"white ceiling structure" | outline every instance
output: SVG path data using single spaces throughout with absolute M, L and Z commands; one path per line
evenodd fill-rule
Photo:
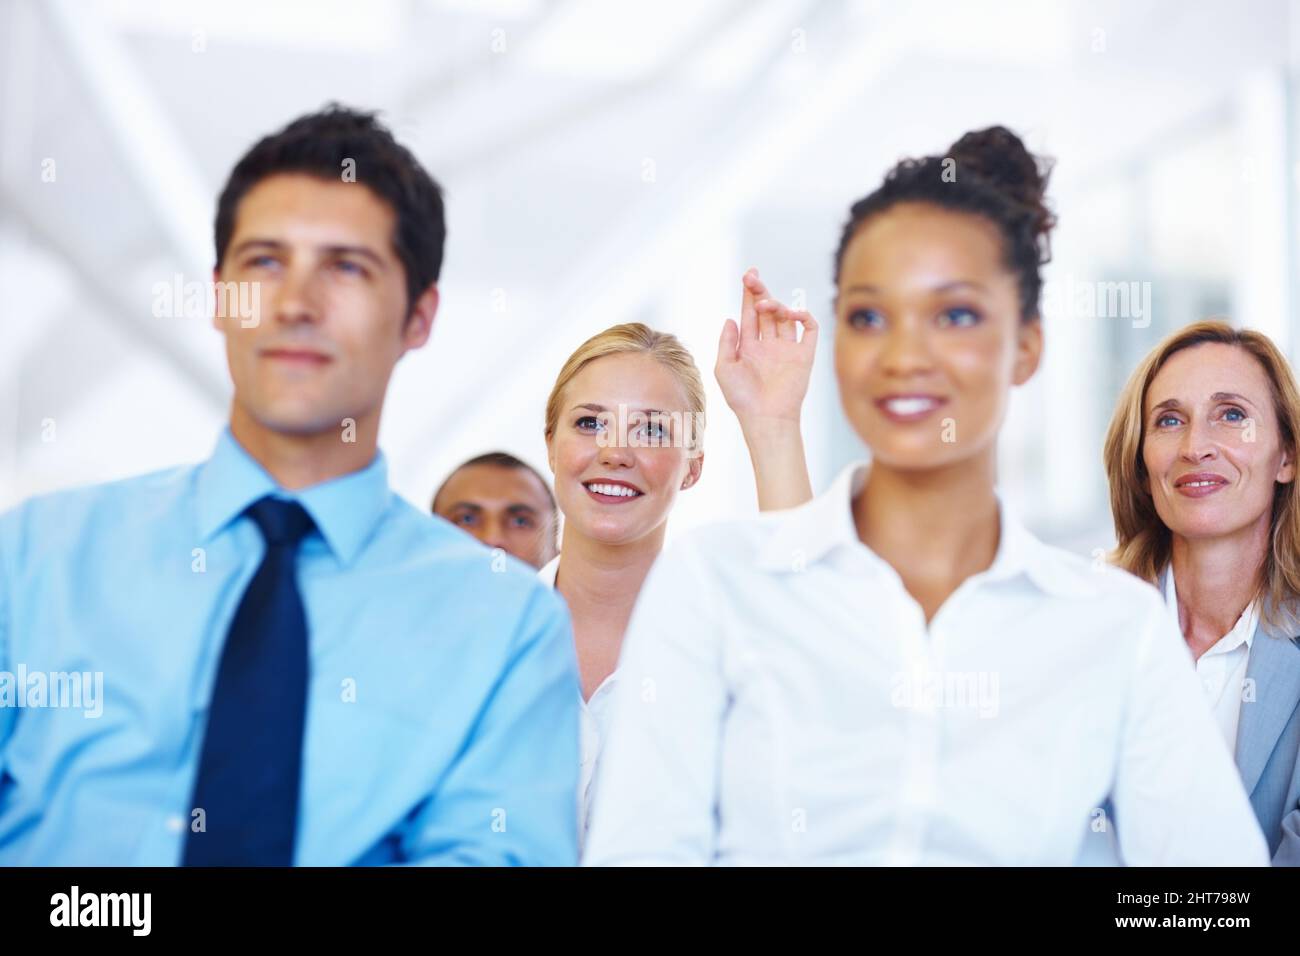
M 739 273 L 757 264 L 780 296 L 803 296 L 820 319 L 829 319 L 830 259 L 846 209 L 901 155 L 941 151 L 964 130 L 1001 122 L 1059 161 L 1052 191 L 1062 220 L 1054 269 L 1173 267 L 1223 285 L 1285 340 L 1294 306 L 1293 100 L 1299 9 L 1293 0 L 1100 2 L 838 2 L 834 0 L 674 0 L 652 4 L 590 0 L 303 0 L 0 0 L 0 280 L 7 294 L 0 331 L 0 508 L 40 491 L 203 458 L 225 416 L 229 393 L 220 338 L 203 320 L 152 317 L 153 284 L 208 275 L 215 198 L 232 163 L 258 137 L 331 100 L 379 110 L 446 188 L 449 230 L 441 309 L 429 347 L 402 360 L 392 386 L 382 439 L 398 490 L 420 504 L 457 460 L 499 446 L 543 464 L 542 409 L 555 373 L 576 344 L 610 323 L 639 319 L 682 335 L 709 380 L 721 321 L 737 312 Z M 1079 506 L 1078 467 L 1092 486 L 1101 481 L 1093 439 L 1106 414 L 1094 380 L 1108 356 L 1105 331 L 1050 325 L 1045 373 L 1018 398 L 1008 430 L 1015 475 L 1045 525 L 1054 509 L 1092 520 L 1101 494 L 1094 486 Z M 713 387 L 704 480 L 680 504 L 682 526 L 753 508 L 748 465 L 735 425 Z M 805 422 L 817 487 L 850 455 L 826 352 L 820 358 Z M 1165 202 L 1171 211 L 1135 217 L 1117 185 L 1143 175 L 1143 203 Z M 1203 175 L 1207 163 L 1242 171 L 1241 182 Z M 1056 424 L 1078 414 L 1086 424 L 1063 436 Z

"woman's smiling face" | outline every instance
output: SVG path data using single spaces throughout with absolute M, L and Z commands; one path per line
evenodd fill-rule
M 1003 262 L 1003 240 L 996 225 L 981 216 L 907 201 L 872 216 L 859 227 L 843 253 L 836 307 L 835 365 L 842 404 L 853 427 L 880 464 L 902 470 L 925 470 L 944 467 L 995 449 L 997 434 L 1006 412 L 1010 387 L 1025 382 L 1037 368 L 1042 342 L 1039 321 L 1022 322 L 1017 276 Z
M 1144 402 L 1142 458 L 1148 475 L 1148 489 L 1160 519 L 1174 534 L 1187 539 L 1226 536 L 1260 524 L 1269 525 L 1277 483 L 1293 481 L 1296 467 L 1283 439 L 1268 375 L 1258 360 L 1241 347 L 1208 342 L 1174 353 L 1151 380 Z
M 691 424 L 684 390 L 669 367 L 647 354 L 626 353 L 603 356 L 588 363 L 565 386 L 555 431 L 548 439 L 548 459 L 555 476 L 555 494 L 568 526 L 587 536 L 611 544 L 626 544 L 640 539 L 663 526 L 680 490 L 690 487 L 699 477 L 703 455 L 691 454 L 685 429 Z

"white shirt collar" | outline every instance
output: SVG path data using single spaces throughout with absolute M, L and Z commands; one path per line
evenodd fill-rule
M 865 484 L 870 465 L 866 463 L 854 463 L 841 471 L 827 491 L 801 506 L 773 517 L 781 522 L 758 555 L 759 566 L 773 572 L 800 571 L 829 557 L 842 548 L 861 548 L 877 560 L 881 560 L 860 541 L 852 513 L 852 503 Z M 1075 595 L 1092 593 L 1079 575 L 1062 568 L 1058 555 L 1035 538 L 1016 517 L 1014 510 L 999 494 L 1000 541 L 993 563 L 983 574 L 986 581 L 1005 580 L 1023 574 L 1041 590 L 1049 594 Z
M 558 554 L 540 569 L 537 573 L 538 578 L 551 589 L 555 588 L 557 579 L 560 557 Z

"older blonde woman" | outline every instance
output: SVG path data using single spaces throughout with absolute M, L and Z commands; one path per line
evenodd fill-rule
M 1300 593 L 1300 505 L 1295 479 L 1300 427 L 1300 392 L 1285 358 L 1265 335 L 1214 320 L 1189 325 L 1162 341 L 1134 371 L 1121 396 L 1108 431 L 1104 453 L 1117 540 L 1114 563 L 1158 586 L 1176 617 L 1217 722 L 1235 760 L 1276 865 L 1300 865 L 1300 647 L 1297 597 Z

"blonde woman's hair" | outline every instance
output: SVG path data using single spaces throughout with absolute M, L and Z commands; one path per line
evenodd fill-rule
M 545 435 L 549 439 L 557 429 L 563 391 L 572 379 L 591 362 L 610 355 L 629 354 L 645 354 L 651 356 L 673 373 L 685 395 L 687 408 L 680 411 L 691 414 L 692 420 L 687 424 L 688 452 L 697 453 L 702 442 L 705 405 L 705 390 L 700 373 L 690 353 L 675 335 L 654 330 L 641 323 L 626 323 L 613 326 L 593 336 L 578 347 L 561 368 L 546 404 Z
M 1189 325 L 1164 338 L 1135 369 L 1121 393 L 1105 438 L 1103 457 L 1109 484 L 1110 502 L 1118 544 L 1110 556 L 1112 563 L 1154 584 L 1171 560 L 1172 534 L 1158 516 L 1149 488 L 1149 476 L 1142 457 L 1145 428 L 1144 407 L 1149 387 L 1161 368 L 1178 352 L 1210 342 L 1243 349 L 1260 363 L 1269 381 L 1283 449 L 1296 463 L 1300 430 L 1300 390 L 1284 356 L 1267 336 L 1257 331 L 1238 329 L 1221 320 L 1204 320 Z M 1296 602 L 1300 587 L 1300 482 L 1277 483 L 1271 513 L 1270 546 L 1261 567 L 1256 597 L 1261 598 L 1261 618 L 1272 628 L 1294 628 L 1298 620 Z

